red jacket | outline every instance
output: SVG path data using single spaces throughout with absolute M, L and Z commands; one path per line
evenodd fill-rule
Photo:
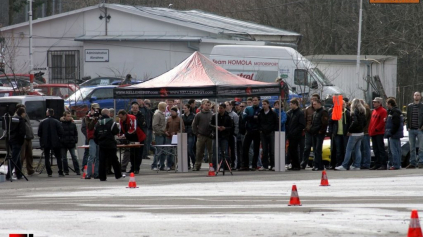
M 127 114 L 126 117 L 127 117 L 125 121 L 119 120 L 119 121 L 121 128 L 121 133 L 119 134 L 123 135 L 124 134 L 126 138 L 130 141 L 137 141 L 141 142 L 145 140 L 146 136 L 145 134 L 137 124 L 136 117 L 133 115 Z
M 387 111 L 382 106 L 377 109 L 375 109 L 373 110 L 369 126 L 368 130 L 369 136 L 382 135 L 385 133 L 385 123 L 384 119 L 387 118 Z

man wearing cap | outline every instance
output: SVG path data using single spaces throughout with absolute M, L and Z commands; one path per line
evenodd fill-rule
M 383 99 L 380 97 L 376 97 L 372 102 L 374 108 L 370 122 L 368 130 L 370 136 L 372 140 L 373 149 L 375 156 L 375 165 L 369 169 L 372 170 L 387 170 L 387 156 L 384 145 L 385 121 L 387 116 L 387 112 L 385 108 L 383 108 Z
M 100 113 L 100 107 L 98 103 L 93 103 L 92 105 L 91 103 L 91 108 L 90 112 L 86 115 L 85 119 L 85 123 L 87 128 L 87 138 L 89 146 L 89 155 L 87 163 L 87 174 L 85 178 L 86 179 L 92 179 L 92 175 L 96 180 L 98 178 L 99 174 L 99 168 L 98 149 L 97 145 L 94 140 L 94 128 L 98 121 Z M 92 172 L 92 167 L 94 163 L 94 175 Z

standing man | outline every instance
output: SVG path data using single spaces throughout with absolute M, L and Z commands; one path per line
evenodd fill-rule
M 231 168 L 234 168 L 236 160 L 238 159 L 237 154 L 238 147 L 237 146 L 237 136 L 239 132 L 239 118 L 238 114 L 234 111 L 233 112 L 233 107 L 231 102 L 227 101 L 226 103 L 225 101 L 226 111 L 231 119 L 233 125 L 228 138 L 228 144 L 230 151 L 230 155 L 231 161 L 230 159 Z
M 60 118 L 62 127 L 64 132 L 61 140 L 62 146 L 62 158 L 64 171 L 65 175 L 69 175 L 69 168 L 67 158 L 67 150 L 70 153 L 72 158 L 74 169 L 77 175 L 80 175 L 80 172 L 78 160 L 76 156 L 75 151 L 76 144 L 78 141 L 78 135 L 77 128 L 74 122 L 71 113 L 72 112 L 66 111 L 63 113 L 63 117 Z
M 213 153 L 214 155 L 210 163 L 213 163 L 214 168 L 217 169 L 218 165 L 216 162 L 216 156 L 218 156 L 218 160 L 219 164 L 222 160 L 222 166 L 220 167 L 220 171 L 227 170 L 228 168 L 225 161 L 226 160 L 230 166 L 228 142 L 232 135 L 231 135 L 233 128 L 233 124 L 232 120 L 228 114 L 226 110 L 226 104 L 223 103 L 219 105 L 217 117 L 218 120 L 216 124 L 216 117 L 214 114 L 211 119 L 210 124 L 211 129 L 215 132 L 217 125 L 218 135 L 213 139 L 212 147 L 213 145 Z M 216 137 L 218 138 L 218 147 L 219 151 L 216 151 Z
M 288 151 L 292 166 L 289 170 L 293 170 L 297 171 L 301 169 L 298 154 L 299 150 L 299 144 L 302 138 L 302 134 L 304 129 L 306 125 L 305 119 L 303 111 L 299 107 L 299 103 L 298 99 L 294 98 L 290 100 L 290 109 L 287 113 L 286 132 L 286 136 L 289 143 Z
M 8 172 L 6 176 L 6 180 L 13 179 L 11 173 L 14 169 L 18 180 L 22 178 L 22 164 L 20 160 L 19 153 L 21 152 L 21 148 L 24 142 L 26 133 L 25 124 L 26 111 L 23 107 L 19 107 L 13 117 L 9 117 L 10 120 L 11 118 L 9 132 L 10 132 L 9 145 L 11 149 L 12 153 L 12 161 L 14 162 L 9 162 L 10 168 L 8 168 Z M 15 168 L 16 164 L 16 170 Z
M 314 111 L 311 124 L 310 133 L 312 136 L 313 147 L 314 159 L 314 166 L 313 171 L 319 171 L 324 169 L 322 159 L 322 149 L 323 141 L 325 136 L 329 118 L 328 112 L 323 108 L 321 100 L 314 100 L 313 105 Z
M 410 154 L 410 158 L 409 165 L 405 168 L 412 169 L 418 167 L 423 169 L 423 109 L 423 105 L 421 101 L 421 92 L 415 92 L 413 98 L 414 96 L 414 101 L 407 106 L 407 129 L 409 133 Z M 416 144 L 418 144 L 419 150 L 418 157 L 418 161 L 416 158 Z
M 383 100 L 381 97 L 377 97 L 372 101 L 374 109 L 372 115 L 369 126 L 369 135 L 372 140 L 373 149 L 375 156 L 375 165 L 369 170 L 387 170 L 387 155 L 385 149 L 383 140 L 385 131 L 385 120 L 387 116 L 387 111 L 382 106 Z
M 191 112 L 192 110 L 189 104 L 185 104 L 183 109 L 184 111 L 182 117 L 187 135 L 188 145 L 187 149 L 188 153 L 188 167 L 189 171 L 191 168 L 191 164 L 192 162 L 192 167 L 194 167 L 196 159 L 195 156 L 195 152 L 194 148 L 195 142 L 195 137 L 192 131 L 192 125 L 195 115 Z
M 158 104 L 158 108 L 153 115 L 152 124 L 153 131 L 155 135 L 155 144 L 158 145 L 164 145 L 166 140 L 166 134 L 165 136 L 166 126 L 166 120 L 165 116 L 166 104 L 165 102 L 161 102 Z M 166 157 L 165 154 L 160 153 L 159 154 L 158 149 L 156 149 L 153 162 L 151 166 L 152 170 L 157 171 L 158 169 L 158 162 L 160 165 L 160 170 L 164 170 L 165 166 L 164 167 L 164 162 Z
M 148 102 L 149 104 L 149 100 L 145 101 L 141 99 L 137 100 L 137 101 L 139 105 L 139 110 L 143 116 L 144 118 L 145 123 L 142 127 L 143 131 L 146 135 L 146 139 L 144 142 L 143 150 L 142 155 L 142 159 L 149 159 L 148 154 L 149 153 L 152 136 L 152 130 L 151 126 L 152 122 L 152 111 L 148 108 L 146 107 L 145 103 Z
M 304 169 L 306 168 L 308 163 L 312 145 L 313 145 L 313 141 L 312 136 L 310 132 L 310 130 L 312 123 L 312 119 L 314 111 L 315 111 L 313 107 L 313 102 L 317 100 L 320 100 L 320 96 L 317 94 L 313 94 L 310 100 L 310 106 L 304 109 L 304 114 L 306 122 L 305 133 L 305 143 L 303 159 L 301 163 L 301 168 Z
M 386 105 L 388 109 L 388 116 L 386 120 L 385 133 L 385 138 L 389 138 L 389 146 L 392 156 L 392 160 L 391 167 L 387 167 L 391 170 L 397 170 L 401 168 L 401 145 L 400 140 L 403 136 L 403 119 L 401 111 L 397 108 L 396 99 L 390 98 L 386 101 Z
M 48 177 L 52 177 L 52 172 L 50 164 L 50 151 L 52 150 L 57 160 L 59 177 L 64 177 L 62 168 L 61 147 L 61 143 L 60 141 L 62 137 L 64 132 L 60 122 L 54 118 L 54 110 L 49 108 L 46 112 L 47 118 L 41 121 L 39 125 L 38 131 L 38 135 L 40 138 L 40 146 L 44 149 L 45 161 L 45 166 L 47 171 Z
M 260 140 L 260 136 L 258 116 L 262 107 L 259 107 L 260 100 L 258 96 L 254 96 L 252 99 L 252 106 L 248 106 L 244 111 L 243 115 L 243 119 L 246 123 L 246 132 L 243 144 L 243 163 L 239 170 L 242 171 L 249 171 L 249 151 L 251 143 L 254 142 L 254 153 L 252 161 L 252 166 L 251 170 L 254 171 L 257 169 L 257 163 L 259 155 Z
M 140 104 L 139 106 L 138 102 L 133 102 L 131 106 L 131 111 L 128 112 L 128 114 L 133 115 L 136 117 L 137 127 L 142 130 L 144 134 L 147 134 L 147 128 L 144 115 L 143 114 L 140 110 Z M 140 161 L 140 165 L 142 164 L 143 154 L 144 154 L 143 150 L 144 146 L 141 146 L 138 150 L 138 156 L 140 157 L 136 158 Z M 125 152 L 126 155 L 129 152 Z M 126 171 L 126 167 L 125 165 L 125 169 Z
M 210 158 L 213 157 L 212 142 L 212 138 L 210 138 L 211 133 L 210 124 L 211 118 L 213 115 L 210 110 L 211 102 L 208 100 L 203 100 L 202 105 L 202 110 L 198 113 L 195 116 L 192 126 L 193 133 L 197 136 L 196 151 L 196 160 L 195 165 L 192 170 L 195 171 L 200 171 L 201 166 L 206 146 L 208 151 Z
M 100 181 L 107 181 L 107 171 L 106 164 L 109 163 L 111 164 L 114 170 L 115 178 L 118 179 L 122 177 L 120 166 L 116 153 L 117 153 L 117 143 L 114 137 L 119 133 L 119 128 L 112 118 L 110 118 L 110 113 L 109 109 L 103 109 L 101 113 L 102 117 L 96 125 L 95 127 L 94 138 L 100 149 L 99 156 L 99 177 Z
M 125 110 L 121 109 L 118 113 L 119 121 L 121 130 L 119 138 L 122 139 L 126 139 L 130 142 L 137 142 L 142 143 L 145 139 L 146 136 L 137 124 L 137 120 L 135 116 L 128 114 Z M 139 152 L 139 148 L 130 148 L 130 154 L 131 168 L 129 172 L 132 173 L 138 174 L 140 169 L 141 161 L 141 156 L 139 156 Z
M 346 109 L 346 102 L 342 101 L 342 114 L 341 119 L 337 120 L 332 120 L 332 116 L 330 116 L 329 123 L 329 133 L 333 139 L 334 143 L 333 143 L 336 148 L 336 155 L 331 156 L 331 169 L 334 169 L 342 164 L 344 160 L 346 148 L 348 142 L 348 138 L 347 134 L 351 124 L 351 120 L 350 111 Z
M 182 133 L 185 129 L 185 127 L 182 120 L 181 119 L 178 115 L 178 111 L 176 107 L 172 107 L 174 108 L 171 108 L 171 113 L 169 118 L 167 119 L 166 124 L 166 131 L 165 129 L 166 139 L 165 144 L 171 144 L 172 139 L 173 135 L 177 135 L 177 133 Z M 167 166 L 164 170 L 168 171 L 174 168 L 174 155 L 169 154 L 167 157 Z M 181 132 L 181 128 L 182 126 L 182 130 Z
M 263 108 L 259 113 L 258 118 L 259 124 L 260 138 L 262 145 L 262 151 L 263 153 L 262 158 L 262 162 L 263 166 L 258 171 L 264 171 L 268 169 L 272 170 L 271 169 L 275 166 L 275 156 L 274 152 L 275 148 L 275 133 L 279 128 L 279 119 L 277 114 L 271 109 L 270 110 L 270 105 L 268 100 L 263 100 L 262 103 Z M 270 168 L 269 167 L 270 164 Z
M 25 132 L 26 130 L 25 139 L 23 145 L 22 144 L 21 155 L 20 157 L 23 165 L 24 161 L 26 164 L 27 174 L 31 176 L 34 172 L 34 170 L 32 166 L 33 161 L 32 146 L 32 140 L 34 136 L 31 124 L 30 119 L 26 112 L 24 113 L 25 117 L 24 116 L 25 124 Z M 25 109 L 25 106 L 22 104 L 18 104 L 15 109 L 19 109 L 21 107 Z

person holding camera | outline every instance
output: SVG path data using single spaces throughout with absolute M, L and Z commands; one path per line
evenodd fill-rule
M 96 143 L 99 147 L 99 177 L 100 181 L 107 181 L 107 163 L 110 163 L 113 167 L 116 180 L 117 179 L 121 179 L 122 175 L 119 162 L 116 154 L 117 152 L 117 143 L 115 139 L 115 135 L 119 134 L 119 129 L 118 125 L 114 122 L 113 118 L 110 118 L 110 109 L 103 109 L 101 112 L 102 116 L 98 123 L 96 124 L 94 134 L 94 139 Z
M 59 171 L 59 177 L 64 177 L 62 168 L 61 147 L 61 140 L 64 132 L 60 122 L 54 117 L 54 109 L 47 109 L 46 114 L 47 118 L 41 121 L 39 125 L 38 131 L 38 135 L 40 138 L 40 146 L 44 149 L 45 159 L 45 166 L 47 171 L 48 177 L 52 177 L 52 171 L 50 163 L 50 151 L 53 151 L 56 158 Z
M 9 144 L 12 151 L 12 162 L 9 163 L 11 167 L 9 168 L 6 176 L 6 180 L 9 180 L 12 176 L 11 172 L 14 168 L 17 177 L 17 179 L 22 179 L 22 174 L 21 172 L 22 168 L 22 164 L 19 158 L 19 155 L 21 151 L 22 146 L 24 143 L 26 133 L 25 126 L 25 120 L 26 112 L 24 108 L 20 106 L 17 110 L 15 115 L 10 119 L 12 119 L 10 127 L 10 135 Z M 16 164 L 16 170 L 15 168 Z
M 63 166 L 65 175 L 69 175 L 69 168 L 67 158 L 67 152 L 68 150 L 71 155 L 74 168 L 74 169 L 77 175 L 80 175 L 80 170 L 78 160 L 76 156 L 75 151 L 76 144 L 78 141 L 78 133 L 77 128 L 74 122 L 70 111 L 65 111 L 60 119 L 64 132 L 63 136 L 61 140 L 62 146 L 62 150 Z
M 94 179 L 98 179 L 99 171 L 98 149 L 97 145 L 94 140 L 94 129 L 99 119 L 100 115 L 100 107 L 98 103 L 95 103 L 91 104 L 91 109 L 90 111 L 85 118 L 85 123 L 87 127 L 87 138 L 89 146 L 89 157 L 87 163 L 87 174 L 85 178 L 86 179 L 91 179 L 91 177 L 94 177 Z M 93 175 L 92 169 L 93 163 L 94 165 L 94 173 Z

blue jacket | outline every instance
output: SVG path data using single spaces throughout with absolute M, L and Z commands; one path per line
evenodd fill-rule
M 287 116 L 285 111 L 283 109 L 280 113 L 281 119 L 281 131 L 286 131 L 285 126 L 287 120 Z M 279 117 L 279 109 L 276 109 L 275 107 L 274 111 Z
M 258 131 L 259 127 L 259 125 L 258 116 L 261 110 L 261 107 L 257 106 L 247 106 L 243 113 L 243 120 L 245 121 L 246 125 L 246 131 Z M 257 116 L 256 117 L 256 118 L 253 117 Z
M 385 130 L 384 138 L 391 138 L 398 139 L 403 137 L 403 117 L 401 112 L 397 107 L 391 108 L 393 109 L 388 110 L 388 115 L 386 119 Z

